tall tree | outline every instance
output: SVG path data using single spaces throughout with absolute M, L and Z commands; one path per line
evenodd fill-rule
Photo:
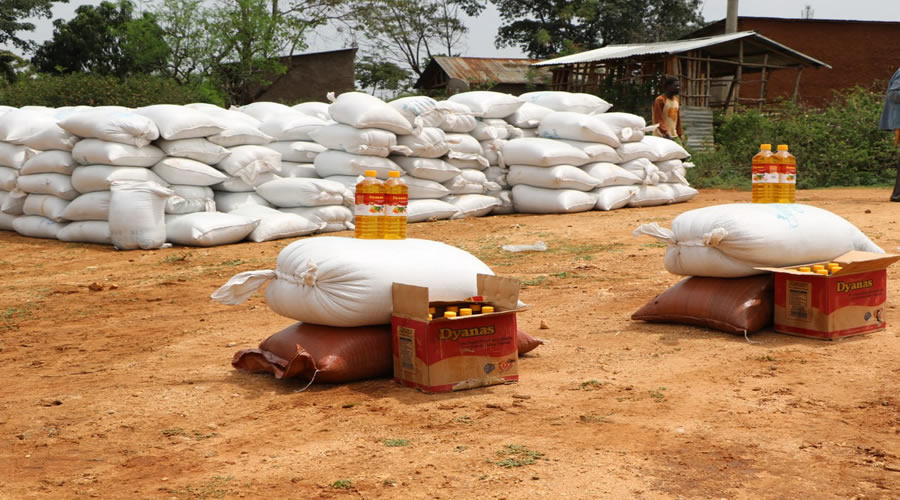
M 0 45 L 10 44 L 14 47 L 24 50 L 32 47 L 33 43 L 20 37 L 19 32 L 29 32 L 35 30 L 35 25 L 25 19 L 39 17 L 51 17 L 53 3 L 67 3 L 69 0 L 0 0 Z
M 478 11 L 484 7 L 479 4 L 466 5 L 472 0 L 362 0 L 354 4 L 354 17 L 357 40 L 364 52 L 378 55 L 384 59 L 408 68 L 417 75 L 421 75 L 433 55 L 454 55 L 468 29 L 461 20 L 461 12 L 471 10 Z
M 365 56 L 356 62 L 355 67 L 356 79 L 360 87 L 364 89 L 370 89 L 373 96 L 379 90 L 388 90 L 394 93 L 403 88 L 407 88 L 410 76 L 410 72 L 392 62 L 380 60 L 371 56 Z
M 211 5 L 201 0 L 160 0 L 154 11 L 163 28 L 163 38 L 172 49 L 163 73 L 183 82 L 208 77 L 225 93 L 230 103 L 241 104 L 253 101 L 273 79 L 288 69 L 279 58 L 293 55 L 306 48 L 305 37 L 311 30 L 337 15 L 341 0 L 218 0 Z
M 122 77 L 133 74 L 151 73 L 161 68 L 170 50 L 162 40 L 162 31 L 151 12 L 135 16 L 135 5 L 128 0 L 121 0 L 117 3 L 103 1 L 99 6 L 86 5 L 78 7 L 75 18 L 68 21 L 57 19 L 54 23 L 54 37 L 37 48 L 32 63 L 42 72 L 55 73 L 87 72 Z
M 532 57 L 544 58 L 601 47 L 610 44 L 660 41 L 677 38 L 699 27 L 703 20 L 700 13 L 703 0 L 491 0 L 499 10 L 503 22 L 496 37 L 496 46 L 518 46 Z

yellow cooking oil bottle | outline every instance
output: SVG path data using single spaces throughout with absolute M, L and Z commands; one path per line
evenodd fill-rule
M 380 239 L 383 233 L 382 223 L 385 201 L 385 187 L 383 182 L 377 178 L 377 172 L 373 170 L 366 170 L 364 178 L 356 185 L 355 200 L 355 237 L 362 239 Z
M 779 178 L 776 199 L 778 203 L 795 203 L 795 197 L 797 169 L 797 164 L 796 159 L 789 151 L 788 145 L 781 144 L 777 148 L 777 152 L 774 156 L 776 162 L 778 166 Z
M 385 193 L 385 205 L 383 221 L 384 233 L 383 239 L 406 239 L 407 229 L 408 187 L 400 177 L 400 171 L 392 171 L 388 173 L 389 179 L 384 183 Z
M 752 159 L 752 203 L 774 203 L 776 200 L 776 191 L 778 183 L 778 175 L 777 166 L 774 162 L 774 157 L 771 144 L 761 144 L 760 150 Z

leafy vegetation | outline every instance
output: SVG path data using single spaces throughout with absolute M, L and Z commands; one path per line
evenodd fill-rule
M 761 143 L 788 144 L 792 153 L 798 157 L 798 189 L 804 189 L 837 186 L 867 186 L 893 183 L 900 156 L 887 133 L 878 130 L 877 125 L 882 110 L 883 96 L 882 92 L 858 87 L 837 93 L 831 104 L 824 108 L 819 109 L 788 101 L 766 109 L 765 114 L 755 110 L 745 110 L 730 117 L 718 116 L 715 131 L 716 149 L 710 152 L 697 152 L 692 156 L 697 168 L 688 170 L 688 179 L 697 187 L 750 187 L 749 163 Z
M 55 76 L 43 75 L 33 79 L 21 79 L 15 83 L 4 88 L 0 94 L 0 104 L 18 107 L 29 105 L 56 107 L 83 105 L 99 106 L 112 105 L 131 107 L 138 107 L 154 104 L 185 104 L 195 102 L 206 102 L 221 103 L 216 94 L 208 89 L 195 88 L 180 85 L 173 80 L 157 76 L 135 75 L 122 79 L 116 77 L 81 73 Z

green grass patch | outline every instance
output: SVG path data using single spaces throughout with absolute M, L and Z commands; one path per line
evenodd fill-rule
M 542 459 L 545 455 L 543 453 L 531 450 L 522 445 L 513 444 L 509 444 L 502 449 L 496 452 L 497 457 L 502 459 L 493 463 L 499 466 L 506 468 L 519 467 L 527 465 L 533 465 L 538 459 Z
M 409 441 L 405 439 L 383 439 L 382 442 L 385 446 L 390 447 L 405 447 L 410 445 Z
M 340 479 L 330 484 L 331 488 L 336 489 L 342 489 L 346 490 L 352 488 L 353 484 L 351 480 L 347 479 Z

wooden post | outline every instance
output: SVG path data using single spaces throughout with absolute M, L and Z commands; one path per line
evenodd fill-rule
M 794 86 L 793 97 L 791 98 L 795 101 L 796 101 L 799 95 L 799 89 L 801 76 L 804 68 L 800 67 L 801 68 L 798 68 Z
M 711 64 L 709 56 L 707 56 L 706 67 L 706 91 L 705 106 L 710 108 L 711 102 L 711 84 L 712 80 L 711 73 Z
M 762 111 L 764 102 L 766 98 L 767 78 L 767 66 L 769 55 L 770 54 L 766 53 L 763 60 L 763 66 L 761 72 L 760 89 L 760 93 L 759 110 Z
M 735 92 L 734 99 L 735 109 L 739 106 L 741 94 L 741 82 L 743 75 L 744 51 L 744 46 L 743 39 L 739 40 L 738 65 L 736 72 L 734 87 Z

